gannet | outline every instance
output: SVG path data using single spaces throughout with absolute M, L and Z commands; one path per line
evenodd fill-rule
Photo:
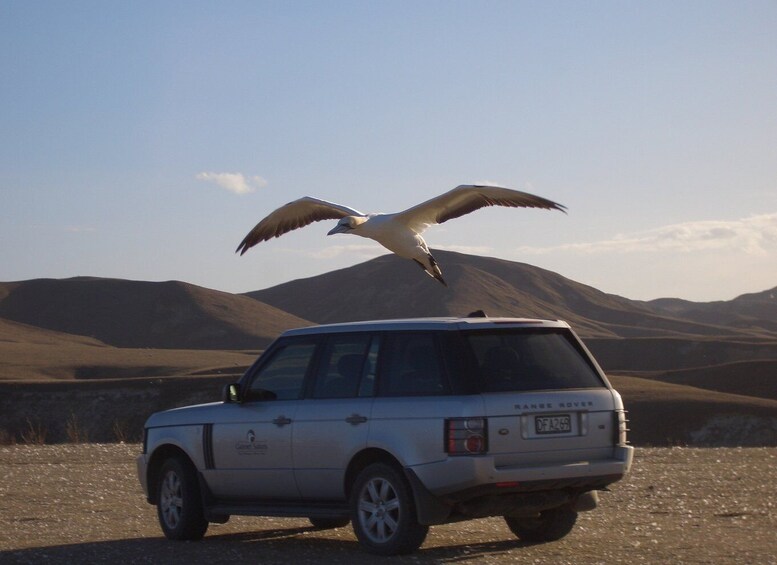
M 431 225 L 440 224 L 487 206 L 524 207 L 557 210 L 567 213 L 564 206 L 542 197 L 504 187 L 484 185 L 462 185 L 401 212 L 393 213 L 364 213 L 346 206 L 307 196 L 298 199 L 278 208 L 263 219 L 249 232 L 236 249 L 242 255 L 249 249 L 257 244 L 318 221 L 329 219 L 339 219 L 338 224 L 326 234 L 348 233 L 372 239 L 400 257 L 411 259 L 421 266 L 425 272 L 447 287 L 440 269 L 421 234 Z

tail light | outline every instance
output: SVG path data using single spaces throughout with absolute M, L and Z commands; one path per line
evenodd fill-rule
M 628 444 L 627 433 L 629 431 L 628 426 L 628 420 L 626 416 L 626 410 L 616 410 L 614 413 L 614 442 L 620 446 L 624 446 Z
M 484 418 L 456 418 L 445 420 L 445 452 L 451 455 L 477 455 L 486 453 L 488 449 L 487 420 Z

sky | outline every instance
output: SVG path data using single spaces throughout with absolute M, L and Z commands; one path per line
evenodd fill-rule
M 461 184 L 492 183 L 537 194 L 567 206 L 568 212 L 488 207 L 425 231 L 428 246 L 529 263 L 610 293 L 641 300 L 672 296 L 697 301 L 724 300 L 777 287 L 777 2 L 771 1 L 409 1 L 74 1 L 0 0 L 0 281 L 91 276 L 157 281 L 178 280 L 228 292 L 247 292 L 357 264 L 386 252 L 375 242 L 347 235 L 325 236 L 335 221 L 318 222 L 236 255 L 237 244 L 262 217 L 285 203 L 308 194 L 367 212 L 397 212 Z

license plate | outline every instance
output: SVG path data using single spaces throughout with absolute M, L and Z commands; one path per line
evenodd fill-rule
M 571 415 L 567 414 L 558 414 L 556 415 L 551 415 L 535 416 L 535 432 L 538 434 L 554 434 L 567 433 L 572 431 L 571 419 Z

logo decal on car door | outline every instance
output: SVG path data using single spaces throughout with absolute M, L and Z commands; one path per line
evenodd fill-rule
M 268 448 L 266 441 L 256 439 L 256 435 L 254 431 L 250 429 L 246 434 L 246 440 L 236 442 L 235 447 L 239 454 L 244 455 L 264 455 Z

